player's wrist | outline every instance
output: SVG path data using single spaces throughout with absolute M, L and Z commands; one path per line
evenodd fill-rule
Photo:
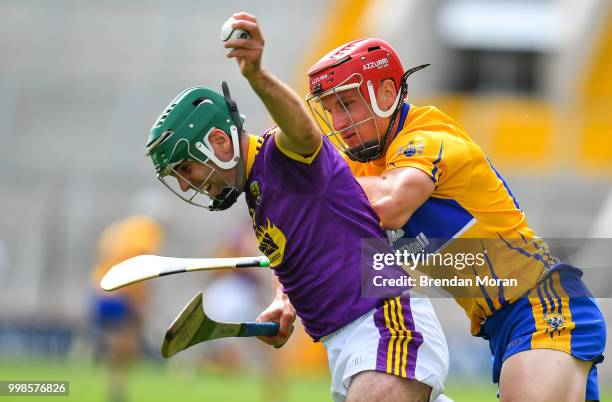
M 259 65 L 255 68 L 252 68 L 250 72 L 245 72 L 244 76 L 250 84 L 255 91 L 259 88 L 264 88 L 269 75 L 266 69 L 263 66 Z
M 274 302 L 280 304 L 284 306 L 285 305 L 290 304 L 290 302 L 288 296 L 284 293 L 282 289 L 278 289 L 275 294 L 273 301 Z

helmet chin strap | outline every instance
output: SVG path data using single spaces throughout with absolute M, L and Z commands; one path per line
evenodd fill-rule
M 222 190 L 210 203 L 207 208 L 211 211 L 220 211 L 225 210 L 232 206 L 237 200 L 241 193 L 236 187 L 232 186 L 225 186 Z
M 222 80 L 222 89 L 224 97 L 228 105 L 229 113 L 235 125 L 231 127 L 236 131 L 232 131 L 232 139 L 238 145 L 234 148 L 238 150 L 236 171 L 236 179 L 234 189 L 236 194 L 232 196 L 234 200 L 232 203 L 236 202 L 237 198 L 242 192 L 245 171 L 244 166 L 244 157 L 242 153 L 242 123 L 236 103 L 231 97 L 227 83 Z M 222 192 L 222 193 L 229 187 L 227 187 Z
M 379 140 L 372 140 L 363 143 L 359 146 L 350 149 L 346 154 L 352 161 L 359 162 L 370 161 L 378 158 L 380 154 Z
M 235 184 L 225 186 L 221 191 L 210 203 L 208 208 L 212 211 L 219 211 L 227 209 L 237 202 L 238 197 L 242 194 L 242 182 L 244 178 L 244 159 L 241 152 L 240 152 L 236 166 L 236 177 Z M 237 142 L 240 146 L 240 141 L 243 136 L 238 136 Z M 232 128 L 236 128 L 233 125 Z
M 234 124 L 230 126 L 231 136 L 232 142 L 234 146 L 234 156 L 232 160 L 232 167 L 236 165 L 236 177 L 235 184 L 226 186 L 222 190 L 210 203 L 208 207 L 210 211 L 215 211 L 226 210 L 235 203 L 242 192 L 244 176 L 244 157 L 242 153 L 242 124 L 236 103 L 231 97 L 227 83 L 223 80 L 222 85 L 222 91 L 227 104 L 230 116 Z

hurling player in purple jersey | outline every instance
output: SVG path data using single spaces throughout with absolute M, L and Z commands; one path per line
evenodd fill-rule
M 335 401 L 420 401 L 443 400 L 443 384 L 448 368 L 448 352 L 445 338 L 429 300 L 422 297 L 410 297 L 405 288 L 387 291 L 376 297 L 364 297 L 362 293 L 363 258 L 378 252 L 392 253 L 378 218 L 344 160 L 327 139 L 322 137 L 298 96 L 261 66 L 263 40 L 254 17 L 240 12 L 233 17 L 239 21 L 233 25 L 249 32 L 251 38 L 227 40 L 228 57 L 236 58 L 241 70 L 278 125 L 259 137 L 246 134 L 242 129 L 242 118 L 226 87 L 223 95 L 206 88 L 192 88 L 182 93 L 169 104 L 152 128 L 147 147 L 160 180 L 182 199 L 192 204 L 213 210 L 227 210 L 244 191 L 260 249 L 268 258 L 276 276 L 274 300 L 257 320 L 280 322 L 279 335 L 261 340 L 275 346 L 282 346 L 290 336 L 290 327 L 298 314 L 308 334 L 316 341 L 322 341 L 327 350 L 332 378 L 332 394 Z

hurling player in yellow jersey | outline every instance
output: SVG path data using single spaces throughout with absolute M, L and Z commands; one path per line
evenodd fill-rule
M 414 240 L 424 253 L 449 248 L 485 251 L 480 267 L 473 263 L 466 271 L 438 269 L 427 271 L 427 275 L 443 277 L 454 271 L 464 276 L 486 276 L 500 281 L 466 289 L 446 287 L 465 311 L 471 322 L 472 334 L 488 339 L 493 357 L 493 381 L 498 384 L 501 401 L 579 401 L 599 399 L 596 364 L 602 361 L 605 342 L 605 322 L 596 302 L 580 278 L 582 271 L 562 263 L 549 253 L 548 247 L 528 225 L 525 215 L 507 185 L 480 148 L 456 122 L 433 106 L 419 107 L 406 102 L 408 75 L 426 66 L 420 66 L 404 72 L 398 55 L 387 42 L 377 39 L 367 39 L 350 42 L 330 52 L 309 69 L 310 91 L 307 99 L 310 109 L 323 131 L 344 154 L 385 228 Z

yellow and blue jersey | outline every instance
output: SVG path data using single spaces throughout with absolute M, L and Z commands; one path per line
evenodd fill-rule
M 429 272 L 426 267 L 418 268 L 430 276 L 461 275 L 468 277 L 484 275 L 503 279 L 518 278 L 520 286 L 474 286 L 467 295 L 466 290 L 453 287 L 446 288 L 464 309 L 471 321 L 471 329 L 474 336 L 480 331 L 481 323 L 507 303 L 512 303 L 537 284 L 557 262 L 549 253 L 547 245 L 537 237 L 505 181 L 480 148 L 456 122 L 433 106 L 419 107 L 405 103 L 401 111 L 397 133 L 388 147 L 384 158 L 367 163 L 348 162 L 355 176 L 378 176 L 392 169 L 410 167 L 421 170 L 430 177 L 435 186 L 432 196 L 417 209 L 402 229 L 403 237 L 422 239 L 431 245 L 427 252 L 437 251 L 441 242 L 449 249 L 448 239 L 478 239 L 478 241 L 461 243 L 461 253 L 487 251 L 487 263 L 475 270 L 454 271 L 434 269 Z
M 471 321 L 471 333 L 488 339 L 493 357 L 493 381 L 498 382 L 502 364 L 510 356 L 525 350 L 542 348 L 559 350 L 596 364 L 602 360 L 606 334 L 605 321 L 597 304 L 580 278 L 582 273 L 579 269 L 563 264 L 550 254 L 548 246 L 528 224 L 524 213 L 504 180 L 480 148 L 458 124 L 435 107 L 403 104 L 397 131 L 383 158 L 364 164 L 347 160 L 355 176 L 379 176 L 392 169 L 410 167 L 426 172 L 434 184 L 434 190 L 430 198 L 417 209 L 402 229 L 402 236 L 421 246 L 423 252 L 477 253 L 485 251 L 484 264 L 460 270 L 421 265 L 417 268 L 433 278 L 489 276 L 500 279 L 518 279 L 518 285 L 506 286 L 503 282 L 492 285 L 444 287 L 465 310 Z M 586 390 L 587 399 L 598 400 L 597 372 L 595 364 L 589 373 Z

